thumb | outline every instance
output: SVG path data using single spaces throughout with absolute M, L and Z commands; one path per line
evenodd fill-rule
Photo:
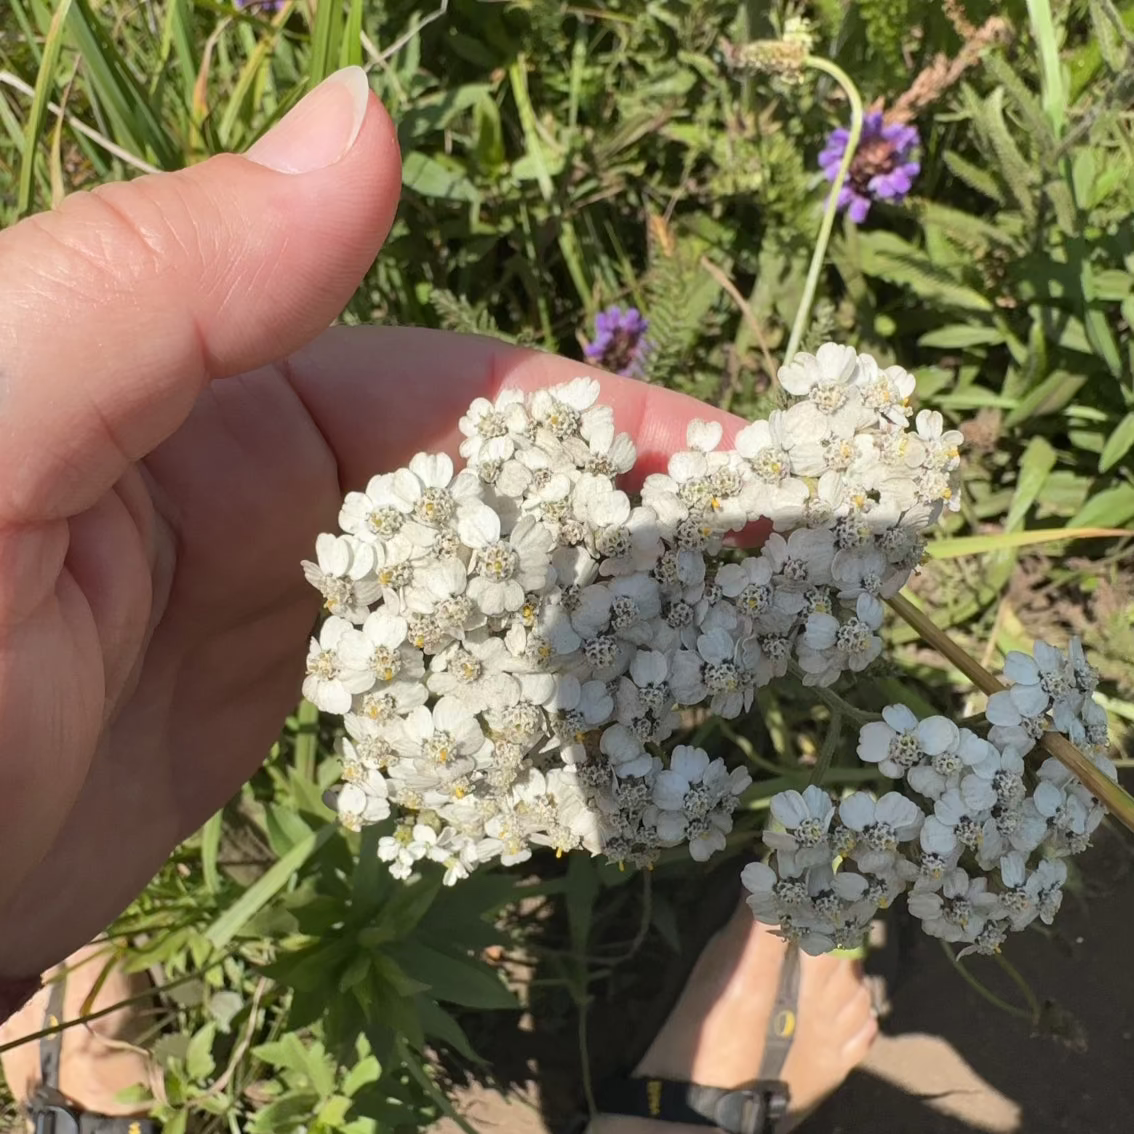
M 0 234 L 0 523 L 28 523 L 72 515 L 88 507 L 119 478 L 127 464 L 153 449 L 182 423 L 206 382 L 278 360 L 313 338 L 338 315 L 370 265 L 393 221 L 402 176 L 395 132 L 360 68 L 347 68 L 318 86 L 244 156 L 222 155 L 187 170 L 150 176 L 70 196 L 57 210 L 29 218 Z

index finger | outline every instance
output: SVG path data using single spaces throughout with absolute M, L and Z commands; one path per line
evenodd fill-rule
M 617 428 L 631 435 L 639 451 L 634 479 L 664 468 L 672 453 L 686 448 L 686 428 L 693 419 L 720 422 L 724 429 L 722 446 L 728 448 L 746 420 L 671 390 L 634 379 L 623 378 L 562 357 L 482 337 L 418 328 L 351 327 L 334 329 L 288 360 L 291 382 L 338 459 L 342 489 L 361 488 L 372 475 L 403 465 L 417 450 L 456 450 L 461 438 L 456 423 L 476 396 L 491 398 L 507 387 L 531 390 L 563 383 L 582 375 L 595 377 L 601 384 L 600 402 L 613 407 Z

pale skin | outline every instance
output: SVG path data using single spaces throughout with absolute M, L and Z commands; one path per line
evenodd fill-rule
M 321 531 L 334 530 L 342 494 L 424 449 L 456 451 L 456 419 L 474 397 L 562 382 L 594 369 L 562 358 L 443 332 L 375 327 L 328 330 L 378 253 L 395 215 L 402 176 L 394 126 L 358 74 L 319 88 L 250 157 L 224 155 L 192 168 L 79 194 L 0 233 L 0 982 L 43 973 L 100 933 L 144 887 L 174 847 L 228 800 L 260 764 L 297 698 L 319 599 L 299 569 Z M 659 1036 L 642 1072 L 744 1080 L 754 1075 L 783 946 L 741 912 L 715 947 L 725 953 L 697 969 L 672 1023 Z M 792 1086 L 808 1101 L 834 1086 L 867 1048 L 875 1028 L 856 978 L 836 987 L 826 957 L 805 971 L 800 1016 L 844 1023 L 799 1040 Z M 672 392 L 599 373 L 604 399 L 642 453 L 636 476 L 663 467 L 694 417 L 723 422 L 726 445 L 745 422 Z M 721 1063 L 714 1031 L 755 1037 L 736 1067 Z M 37 1000 L 14 1025 L 25 1035 L 43 1015 Z M 656 1124 L 607 1120 L 627 1134 Z M 109 1088 L 84 1101 L 111 1110 Z M 37 1075 L 30 1048 L 20 1084 Z

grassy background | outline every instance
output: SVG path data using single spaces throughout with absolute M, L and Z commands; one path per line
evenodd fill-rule
M 388 246 L 344 313 L 343 321 L 424 324 L 497 335 L 578 357 L 597 311 L 614 302 L 641 307 L 655 342 L 647 377 L 747 415 L 761 413 L 799 300 L 825 194 L 815 156 L 847 110 L 836 87 L 817 77 L 795 86 L 728 71 L 719 44 L 775 36 L 785 17 L 801 9 L 815 22 L 816 52 L 838 60 L 870 103 L 892 104 L 921 79 L 922 174 L 907 202 L 876 206 L 865 226 L 838 224 L 806 342 L 836 337 L 917 371 L 920 397 L 963 427 L 969 442 L 964 498 L 912 589 L 918 601 L 986 663 L 1035 640 L 1082 633 L 1105 677 L 1103 691 L 1124 748 L 1134 719 L 1134 579 L 1129 538 L 1072 538 L 1073 529 L 1128 529 L 1134 519 L 1134 137 L 1129 111 L 1134 5 L 1101 0 L 955 0 L 937 7 L 910 0 L 816 0 L 806 6 L 718 0 L 618 3 L 292 0 L 274 11 L 208 0 L 8 0 L 0 14 L 0 220 L 8 224 L 72 191 L 245 148 L 318 80 L 344 63 L 361 63 L 398 124 L 405 162 L 405 198 Z M 372 1132 L 420 1127 L 445 1110 L 449 1077 L 482 1070 L 473 1047 L 514 1025 L 519 1003 L 499 978 L 520 955 L 540 960 L 540 987 L 521 982 L 524 1006 L 553 1020 L 573 1045 L 588 997 L 620 980 L 645 939 L 676 943 L 690 865 L 667 862 L 651 885 L 588 862 L 538 862 L 528 877 L 487 874 L 454 890 L 391 887 L 363 839 L 329 828 L 319 792 L 336 777 L 332 731 L 301 705 L 255 781 L 175 856 L 108 939 L 165 986 L 146 1044 L 165 1067 L 165 1093 L 153 1106 L 171 1130 Z M 808 693 L 765 689 L 752 720 L 699 727 L 700 740 L 751 764 L 756 780 L 734 847 L 749 844 L 772 792 L 803 783 L 823 746 L 834 749 L 831 783 L 862 782 L 848 733 Z M 919 709 L 973 712 L 964 681 L 897 627 L 893 656 L 855 696 L 874 707 L 900 697 Z M 974 50 L 975 31 L 993 14 L 1003 20 L 986 51 Z

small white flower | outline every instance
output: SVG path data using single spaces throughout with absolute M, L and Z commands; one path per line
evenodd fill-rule
M 355 692 L 363 692 L 376 684 L 383 685 L 394 681 L 411 682 L 420 680 L 424 674 L 424 665 L 421 652 L 407 642 L 408 624 L 404 618 L 392 614 L 386 609 L 379 609 L 369 615 L 360 630 L 349 630 L 339 641 L 338 652 L 345 670 L 356 671 L 361 681 L 369 679 L 369 683 L 363 688 L 355 688 Z
M 484 742 L 483 732 L 475 716 L 459 697 L 449 696 L 441 698 L 433 708 L 419 707 L 407 714 L 391 735 L 391 741 L 401 754 L 441 765 L 460 757 L 473 755 Z
M 950 942 L 975 940 L 990 916 L 998 911 L 999 904 L 996 896 L 987 892 L 987 879 L 983 877 L 971 878 L 963 869 L 955 869 L 946 878 L 941 892 L 914 889 L 907 902 L 910 914 L 922 920 L 924 932 Z
M 960 735 L 956 725 L 945 717 L 935 715 L 920 722 L 913 712 L 904 705 L 890 705 L 883 709 L 883 721 L 867 723 L 860 731 L 858 755 L 863 762 L 877 763 L 882 774 L 893 779 L 900 779 L 927 756 L 932 757 L 944 752 L 959 743 Z
M 330 613 L 356 623 L 362 623 L 369 612 L 369 606 L 381 595 L 381 586 L 373 576 L 376 563 L 375 548 L 352 537 L 321 534 L 316 541 L 317 562 L 303 561 L 302 566 L 306 578 L 324 597 L 326 610 Z
M 894 861 L 900 843 L 910 841 L 918 836 L 925 816 L 913 801 L 896 792 L 887 793 L 876 801 L 865 792 L 855 792 L 839 804 L 839 817 L 843 824 L 857 835 L 855 859 L 862 869 L 871 872 L 888 869 Z
M 350 711 L 355 693 L 364 693 L 373 683 L 373 675 L 346 666 L 339 652 L 342 640 L 353 628 L 345 619 L 332 616 L 325 621 L 318 637 L 311 639 L 307 660 L 307 675 L 303 683 L 303 696 L 323 711 L 340 715 Z
M 362 826 L 375 824 L 387 818 L 391 812 L 386 781 L 375 771 L 361 781 L 346 783 L 328 792 L 325 798 L 328 806 L 337 812 L 341 824 L 349 830 L 358 831 Z
M 835 806 L 828 794 L 817 786 L 811 785 L 802 793 L 793 790 L 777 793 L 771 800 L 771 813 L 786 829 L 782 832 L 764 830 L 763 841 L 775 850 L 792 852 L 796 863 L 800 868 L 829 862 L 833 856 L 828 841 L 828 833 L 835 814 Z
M 829 584 L 832 580 L 832 562 L 835 553 L 834 536 L 830 530 L 801 528 L 791 532 L 786 539 L 780 533 L 770 533 L 761 549 L 761 556 L 768 561 L 775 576 L 777 589 L 805 591 L 809 587 Z
M 484 525 L 462 537 L 476 552 L 472 565 L 474 573 L 468 584 L 467 595 L 487 615 L 491 616 L 521 609 L 527 592 L 543 590 L 547 582 L 553 538 L 547 527 L 533 518 L 525 517 L 518 522 L 506 540 L 501 538 L 499 522 L 489 523 L 487 517 L 496 515 L 487 511 Z
M 848 388 L 858 377 L 858 357 L 853 348 L 833 343 L 825 343 L 819 347 L 815 355 L 800 351 L 778 371 L 779 383 L 787 393 L 801 397 L 808 397 L 820 408 L 827 412 L 836 412 L 845 401 Z

